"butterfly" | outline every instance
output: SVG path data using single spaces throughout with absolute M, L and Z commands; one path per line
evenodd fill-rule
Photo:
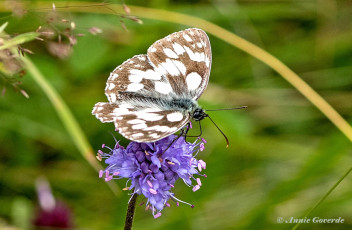
M 208 36 L 202 29 L 191 28 L 173 33 L 153 43 L 148 49 L 147 54 L 136 55 L 124 62 L 111 73 L 106 84 L 105 93 L 109 102 L 100 102 L 95 105 L 92 112 L 101 122 L 113 122 L 118 132 L 126 138 L 138 142 L 154 142 L 174 133 L 182 128 L 192 120 L 199 121 L 208 116 L 198 104 L 197 100 L 208 85 L 212 59 L 210 42 Z

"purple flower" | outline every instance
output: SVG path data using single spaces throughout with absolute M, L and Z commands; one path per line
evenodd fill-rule
M 42 178 L 36 179 L 36 185 L 38 196 L 39 206 L 34 219 L 33 222 L 35 229 L 47 229 L 45 228 L 52 229 L 73 229 L 73 218 L 72 213 L 68 206 L 62 201 L 55 199 L 51 191 L 49 183 L 46 179 Z
M 100 150 L 98 152 L 98 158 L 106 158 L 105 162 L 109 166 L 104 170 L 100 170 L 99 177 L 104 177 L 106 181 L 113 179 L 127 178 L 130 185 L 126 188 L 133 191 L 132 195 L 135 193 L 144 195 L 147 199 L 146 208 L 151 210 L 155 218 L 160 217 L 162 209 L 166 206 L 170 206 L 169 199 L 175 202 L 178 206 L 180 202 L 190 205 L 193 209 L 194 206 L 175 197 L 171 190 L 174 186 L 176 180 L 180 178 L 195 191 L 199 189 L 201 185 L 201 178 L 195 178 L 194 175 L 203 176 L 207 177 L 199 172 L 206 168 L 205 162 L 194 158 L 198 152 L 204 150 L 204 141 L 198 139 L 193 143 L 189 143 L 185 141 L 184 137 L 179 137 L 178 140 L 176 135 L 172 135 L 153 143 L 144 143 L 130 142 L 126 149 L 117 143 L 113 149 L 103 145 L 102 148 L 107 148 L 111 151 L 107 154 Z M 194 180 L 195 185 L 191 184 Z

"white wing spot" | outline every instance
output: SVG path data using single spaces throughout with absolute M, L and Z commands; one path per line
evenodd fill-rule
M 177 129 L 177 127 L 170 127 L 169 130 L 170 133 L 175 132 Z
M 149 69 L 145 71 L 140 70 L 136 69 L 131 69 L 130 71 L 131 75 L 129 76 L 129 80 L 135 82 L 139 82 L 143 79 L 142 78 L 153 80 L 160 80 L 161 78 L 161 74 L 158 73 L 151 69 Z M 134 79 L 134 81 L 132 80 L 130 79 Z
M 192 39 L 189 35 L 185 34 L 183 36 L 186 41 L 191 42 L 192 40 Z
M 161 136 L 156 133 L 153 133 L 148 135 L 153 138 L 158 138 Z
M 191 30 L 190 29 L 189 33 L 192 37 L 194 34 L 195 33 Z
M 176 59 L 180 57 L 172 50 L 168 48 L 164 48 L 163 50 L 167 57 L 168 56 L 169 58 L 173 58 Z
M 147 59 L 143 56 L 139 56 L 138 59 L 142 61 L 145 61 Z
M 177 76 L 180 75 L 180 72 L 171 59 L 167 58 L 165 62 L 161 63 L 160 66 L 162 66 L 169 74 L 173 76 Z
M 173 46 L 174 50 L 178 56 L 179 55 L 180 55 L 184 53 L 185 51 L 183 47 L 179 44 L 178 43 L 174 43 Z
M 144 123 L 140 123 L 142 124 L 136 124 L 132 126 L 132 129 L 143 129 L 147 127 L 148 126 Z
M 185 75 L 186 71 L 186 66 L 181 62 L 177 60 L 172 60 L 172 61 L 179 71 L 184 75 Z
M 139 124 L 147 122 L 146 121 L 138 119 L 135 119 L 127 121 L 127 123 L 132 124 Z
M 136 114 L 138 118 L 148 121 L 156 121 L 160 120 L 165 116 L 157 114 L 153 113 L 143 112 L 139 112 Z
M 146 131 L 153 130 L 161 132 L 165 132 L 170 130 L 171 129 L 167 126 L 163 126 L 155 125 L 157 126 L 148 127 L 144 129 Z
M 198 88 L 201 82 L 202 78 L 198 73 L 194 72 L 193 72 L 189 74 L 188 74 L 186 78 L 186 80 L 187 86 L 189 90 L 194 90 Z
M 115 80 L 118 76 L 118 74 L 116 73 L 112 73 L 114 72 L 111 73 L 109 78 L 111 79 L 109 80 Z
M 116 116 L 121 117 L 119 116 L 129 114 L 131 113 L 127 108 L 123 108 L 119 107 L 120 108 L 116 108 L 113 110 L 113 114 Z
M 135 92 L 144 88 L 143 84 L 137 83 L 133 83 L 129 84 L 126 91 L 128 91 Z
M 152 47 L 148 50 L 151 52 L 156 52 L 156 48 L 154 47 Z
M 107 89 L 112 90 L 114 87 L 115 89 L 115 84 L 114 83 L 110 83 L 109 86 L 109 88 Z
M 208 57 L 206 55 L 205 57 L 205 62 L 207 67 L 209 67 L 210 63 L 210 61 Z
M 116 94 L 114 93 L 110 93 L 112 94 L 108 94 L 108 96 L 110 100 L 108 101 L 112 102 L 116 102 Z
M 155 82 L 155 90 L 160 93 L 164 94 L 168 94 L 172 92 L 173 91 L 171 85 L 169 83 L 159 82 Z
M 198 62 L 202 62 L 205 61 L 205 55 L 202 51 L 201 53 L 197 52 L 193 52 L 189 47 L 185 46 L 184 47 L 184 48 L 186 51 L 191 60 Z
M 198 42 L 197 45 L 200 49 L 201 48 L 203 47 L 202 43 Z
M 142 133 L 136 133 L 131 135 L 134 139 L 135 138 L 140 137 L 145 135 Z
M 167 120 L 171 122 L 175 122 L 180 121 L 183 119 L 183 114 L 179 112 L 175 112 L 167 115 Z

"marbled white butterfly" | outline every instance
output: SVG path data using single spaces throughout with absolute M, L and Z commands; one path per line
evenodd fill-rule
M 105 93 L 109 102 L 100 102 L 95 105 L 92 112 L 102 122 L 114 122 L 116 129 L 125 137 L 136 142 L 152 142 L 163 138 L 179 130 L 192 120 L 198 121 L 207 116 L 203 109 L 197 104 L 197 100 L 206 88 L 209 78 L 212 60 L 210 43 L 207 35 L 202 29 L 190 28 L 170 35 L 157 41 L 149 47 L 147 54 L 136 55 L 119 66 L 110 74 L 106 84 Z

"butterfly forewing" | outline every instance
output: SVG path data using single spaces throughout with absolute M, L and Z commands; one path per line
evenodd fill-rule
M 173 90 L 177 95 L 190 97 L 195 100 L 199 98 L 202 93 L 207 86 L 210 73 L 212 57 L 211 56 L 211 47 L 208 37 L 204 31 L 194 28 L 174 33 L 154 43 L 148 50 L 148 57 L 156 71 L 167 77 L 168 80 L 171 84 Z
M 211 60 L 211 50 L 208 38 L 204 31 L 197 29 L 188 29 L 170 35 L 154 43 L 148 50 L 147 55 L 138 55 L 126 61 L 115 69 L 110 75 L 106 84 L 105 93 L 108 98 L 109 103 L 100 102 L 95 105 L 92 112 L 95 116 L 103 122 L 114 122 L 116 129 L 126 138 L 139 142 L 150 142 L 158 140 L 171 134 L 179 130 L 190 120 L 192 115 L 190 112 L 196 104 L 195 100 L 199 98 L 207 85 L 210 72 Z
M 110 75 L 108 79 L 106 84 L 105 93 L 111 103 L 118 103 L 123 102 L 124 98 L 128 93 L 135 94 L 143 95 L 149 97 L 158 97 L 163 96 L 155 90 L 155 82 L 163 81 L 167 81 L 166 77 L 155 71 L 153 66 L 149 62 L 147 55 L 143 54 L 144 55 L 137 55 L 129 59 L 115 69 Z

